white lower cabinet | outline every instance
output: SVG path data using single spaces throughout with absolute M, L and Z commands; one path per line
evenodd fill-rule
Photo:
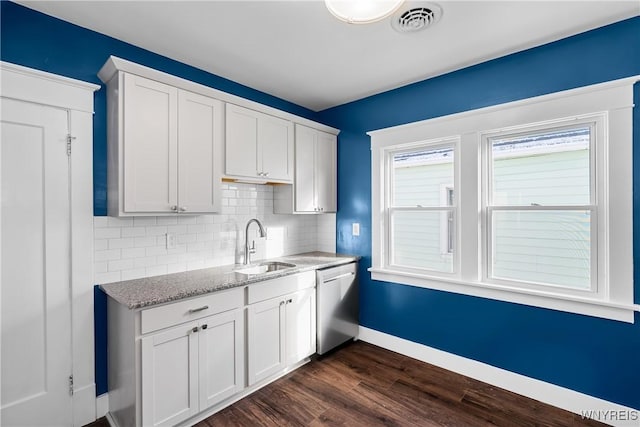
M 183 325 L 146 337 L 142 339 L 142 425 L 147 426 L 171 426 L 192 416 L 198 412 L 198 384 L 199 380 L 198 365 L 198 345 L 197 334 L 191 331 L 197 329 L 197 322 Z
M 243 368 L 244 364 L 243 347 L 242 310 L 239 308 L 234 310 L 182 325 L 142 338 L 142 422 L 144 426 L 170 426 L 187 419 L 242 390 L 244 383 Z
M 274 379 L 315 352 L 316 338 L 315 309 L 315 271 L 310 271 L 145 309 L 131 310 L 109 298 L 108 306 L 109 328 L 109 416 L 117 427 L 162 426 L 186 425 L 192 423 L 192 417 L 208 414 L 223 407 L 234 399 L 253 390 Z
M 250 303 L 247 308 L 248 354 L 248 385 L 251 386 L 300 361 L 314 353 L 316 344 L 315 303 L 315 272 L 307 272 L 254 285 L 256 289 L 249 288 Z M 251 303 L 254 298 L 257 302 Z

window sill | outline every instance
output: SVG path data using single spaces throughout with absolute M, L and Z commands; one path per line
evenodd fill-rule
M 369 268 L 372 280 L 389 282 L 461 294 L 555 310 L 630 323 L 634 323 L 634 311 L 640 311 L 640 305 L 590 299 L 572 296 L 559 295 L 548 292 L 516 288 L 507 286 L 477 282 L 469 282 L 453 279 L 431 277 L 399 271 L 377 268 Z

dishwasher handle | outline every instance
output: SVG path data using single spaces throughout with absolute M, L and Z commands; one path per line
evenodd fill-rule
M 355 276 L 355 272 L 351 272 L 343 274 L 331 278 L 326 280 L 325 281 L 323 278 L 322 283 L 329 283 L 343 278 L 351 276 Z

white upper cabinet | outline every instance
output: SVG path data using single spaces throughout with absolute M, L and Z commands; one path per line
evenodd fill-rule
M 296 206 L 291 193 L 289 206 L 281 213 L 307 213 L 336 212 L 335 193 L 336 171 L 335 158 L 337 130 L 301 117 L 119 58 L 111 56 L 103 66 L 98 75 L 107 85 L 108 117 L 108 195 L 108 213 L 112 216 L 148 216 L 176 214 L 198 214 L 220 212 L 221 178 L 240 181 L 291 184 L 299 180 Z M 302 135 L 307 131 L 311 139 L 306 143 L 301 135 L 299 159 L 295 158 L 294 122 Z
M 116 216 L 144 215 L 213 213 L 219 210 L 223 131 L 224 102 L 132 74 L 119 72 L 108 83 L 109 124 L 108 133 L 108 159 L 109 215 Z
M 223 103 L 215 99 L 190 92 L 180 90 L 179 95 L 178 122 L 178 201 L 177 205 L 182 212 L 191 213 L 202 213 L 217 212 L 219 208 L 221 171 L 222 171 L 223 117 Z
M 336 135 L 321 131 L 306 126 L 295 124 L 295 176 L 293 187 L 289 186 L 275 187 L 274 192 L 274 213 L 331 213 L 337 211 L 337 139 Z
M 124 193 L 122 195 L 124 203 L 122 213 L 147 212 L 161 212 L 170 211 L 170 207 L 177 205 L 177 148 L 178 90 L 170 86 L 133 75 L 125 74 L 121 76 L 124 86 L 120 93 L 122 97 L 122 129 L 121 138 L 117 138 L 118 129 L 109 129 L 110 135 L 117 137 L 109 143 L 120 144 L 121 160 L 123 162 L 122 181 Z
M 291 121 L 286 120 L 232 104 L 226 104 L 226 139 L 225 144 L 226 152 L 225 175 L 234 178 L 244 178 L 255 181 L 281 182 L 290 183 L 293 179 L 293 125 Z

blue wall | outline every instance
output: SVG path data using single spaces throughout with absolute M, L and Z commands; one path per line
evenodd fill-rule
M 366 270 L 371 264 L 370 144 L 366 131 L 444 115 L 633 75 L 640 74 L 640 18 L 633 19 L 361 100 L 316 114 L 293 104 L 125 43 L 47 16 L 3 0 L 0 5 L 0 56 L 2 60 L 99 84 L 96 74 L 109 55 L 117 56 L 343 129 L 339 139 L 339 205 L 337 239 L 339 252 L 362 255 L 361 323 L 368 327 L 635 408 L 640 407 L 640 317 L 634 325 L 395 284 L 371 281 Z M 106 101 L 104 88 L 96 94 L 94 130 L 94 210 L 96 215 L 106 215 Z M 96 320 L 97 332 L 96 347 L 98 392 L 106 391 L 104 319 L 100 315 Z M 634 242 L 640 245 L 640 191 L 634 189 Z M 640 144 L 640 113 L 637 107 L 634 112 L 634 144 Z M 96 291 L 96 313 L 104 310 L 104 295 Z M 351 222 L 361 223 L 361 237 L 351 237 Z M 640 153 L 634 153 L 634 171 L 640 171 Z M 639 253 L 634 254 L 636 277 L 640 277 Z M 634 188 L 640 190 L 640 173 L 634 173 Z M 640 301 L 640 285 L 635 286 L 636 302 Z M 635 88 L 636 103 L 640 102 L 640 88 Z
M 388 127 L 620 78 L 640 74 L 640 18 L 636 17 L 619 23 L 367 98 L 320 112 L 320 117 L 330 124 L 343 130 L 339 137 L 339 198 L 337 250 L 361 255 L 361 324 L 370 328 L 621 404 L 640 409 L 640 317 L 637 312 L 634 325 L 583 316 L 402 285 L 369 280 L 366 270 L 371 264 L 371 234 L 370 141 L 365 131 Z M 640 150 L 634 150 L 634 241 L 637 248 L 640 242 Z M 640 145 L 640 112 L 637 106 L 634 112 L 634 146 Z M 361 222 L 361 237 L 351 237 L 351 222 Z M 639 250 L 634 255 L 636 278 L 640 275 Z M 635 103 L 640 104 L 640 87 L 635 86 Z M 635 285 L 636 302 L 640 301 L 640 285 Z
M 316 119 L 315 112 L 231 81 L 112 38 L 48 16 L 8 1 L 2 0 L 0 4 L 0 35 L 1 43 L 0 56 L 1 60 L 77 79 L 102 85 L 102 89 L 95 96 L 94 141 L 94 215 L 106 215 L 107 211 L 106 112 L 106 89 L 96 74 L 111 54 L 116 56 L 208 86 L 295 114 L 312 119 Z M 167 37 L 164 33 L 157 37 Z

